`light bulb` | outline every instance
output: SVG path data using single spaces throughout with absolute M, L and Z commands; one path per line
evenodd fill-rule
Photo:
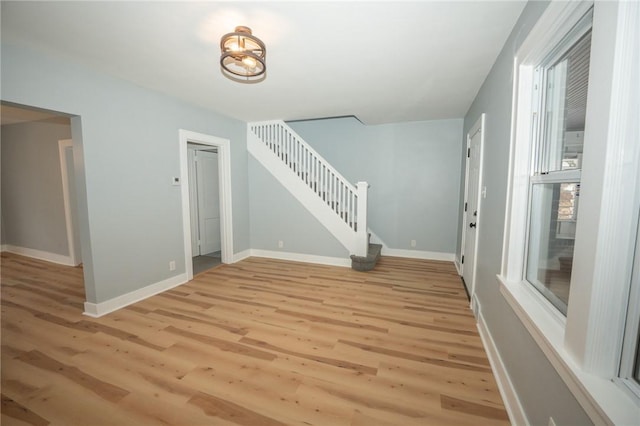
M 245 56 L 242 60 L 242 63 L 248 68 L 252 69 L 256 67 L 257 63 L 257 61 L 253 58 L 249 56 Z

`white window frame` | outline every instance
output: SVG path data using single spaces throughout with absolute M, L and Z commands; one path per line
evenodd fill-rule
M 640 400 L 640 383 L 634 377 L 636 362 L 640 363 L 640 344 L 638 336 L 640 325 L 637 320 L 640 316 L 640 226 L 638 226 L 639 231 L 636 235 L 636 241 L 634 267 L 627 311 L 627 322 L 625 328 L 625 333 L 621 357 L 619 377 L 615 381 L 631 394 L 636 398 Z
M 561 32 L 562 38 L 556 45 L 550 45 L 542 58 L 529 59 L 528 63 L 533 67 L 533 79 L 531 83 L 532 103 L 527 112 L 530 119 L 531 166 L 529 172 L 529 185 L 527 189 L 529 196 L 527 207 L 527 243 L 525 249 L 524 279 L 528 280 L 526 270 L 538 270 L 542 259 L 527 256 L 532 248 L 537 254 L 540 249 L 546 249 L 548 242 L 544 242 L 544 236 L 549 230 L 549 218 L 552 211 L 540 211 L 540 205 L 533 206 L 534 200 L 533 189 L 535 185 L 573 183 L 581 185 L 581 169 L 562 169 L 562 155 L 564 147 L 565 117 L 556 112 L 566 109 L 565 93 L 558 92 L 558 88 L 566 88 L 568 73 L 568 61 L 560 62 L 592 28 L 592 10 L 584 14 L 576 24 Z M 567 310 L 565 302 L 552 292 L 545 295 L 544 284 L 539 281 L 536 272 L 536 279 L 528 281 L 541 292 L 544 297 L 565 315 Z M 552 95 L 549 91 L 550 80 L 549 70 L 553 68 L 556 70 L 552 77 L 554 89 Z M 549 104 L 556 113 L 549 117 L 548 110 Z M 560 228 L 561 220 L 556 224 L 556 234 Z M 575 239 L 574 234 L 568 238 Z
M 552 2 L 517 52 L 514 62 L 512 130 L 502 268 L 498 278 L 501 292 L 590 418 L 597 424 L 635 424 L 640 416 L 640 407 L 634 397 L 617 384 L 626 314 L 630 284 L 640 201 L 640 149 L 637 145 L 638 127 L 638 97 L 637 88 L 640 12 L 639 2 Z M 544 59 L 550 47 L 557 46 L 567 33 L 593 5 L 594 9 L 590 75 L 580 195 L 580 220 L 577 224 L 569 308 L 566 318 L 529 284 L 524 281 L 528 209 L 528 189 L 531 168 L 532 90 L 534 79 L 534 67 Z

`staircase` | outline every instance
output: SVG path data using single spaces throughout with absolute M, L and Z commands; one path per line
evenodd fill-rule
M 352 263 L 352 269 L 359 271 L 368 271 L 373 269 L 377 263 L 381 255 L 382 244 L 373 244 L 369 242 L 368 245 L 368 252 L 366 256 L 358 256 L 354 254 L 350 256 Z
M 352 267 L 357 270 L 371 270 L 380 256 L 381 246 L 370 245 L 367 227 L 367 199 L 368 183 L 359 181 L 355 186 L 349 182 L 283 121 L 273 121 L 252 123 L 248 123 L 247 142 L 248 151 L 288 190 L 299 200 L 352 255 Z

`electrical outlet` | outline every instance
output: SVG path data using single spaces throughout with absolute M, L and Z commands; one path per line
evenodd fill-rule
M 410 246 L 413 248 L 415 248 L 417 244 L 416 241 L 417 240 L 411 240 L 410 242 Z
M 278 243 L 278 248 L 283 248 L 284 246 L 284 242 L 281 240 L 279 240 Z
M 169 269 L 170 271 L 174 271 L 176 268 L 176 262 L 173 260 L 169 262 Z

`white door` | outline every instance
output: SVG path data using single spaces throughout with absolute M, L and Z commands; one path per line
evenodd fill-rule
M 474 126 L 473 126 L 467 136 L 468 145 L 467 156 L 467 175 L 465 205 L 466 211 L 464 215 L 465 219 L 463 223 L 464 241 L 462 264 L 462 275 L 470 297 L 473 297 L 475 289 L 476 266 L 477 235 L 481 220 L 480 213 L 480 199 L 483 133 L 484 113 Z
M 221 250 L 220 218 L 219 180 L 218 173 L 218 154 L 213 152 L 203 151 L 198 151 L 196 165 L 197 178 L 199 229 L 200 243 L 200 254 L 207 254 Z
M 193 257 L 200 255 L 199 234 L 198 205 L 198 199 L 196 167 L 196 152 L 194 148 L 189 147 L 187 152 L 188 154 L 188 180 L 190 184 L 189 187 L 189 197 L 191 240 L 191 249 Z

